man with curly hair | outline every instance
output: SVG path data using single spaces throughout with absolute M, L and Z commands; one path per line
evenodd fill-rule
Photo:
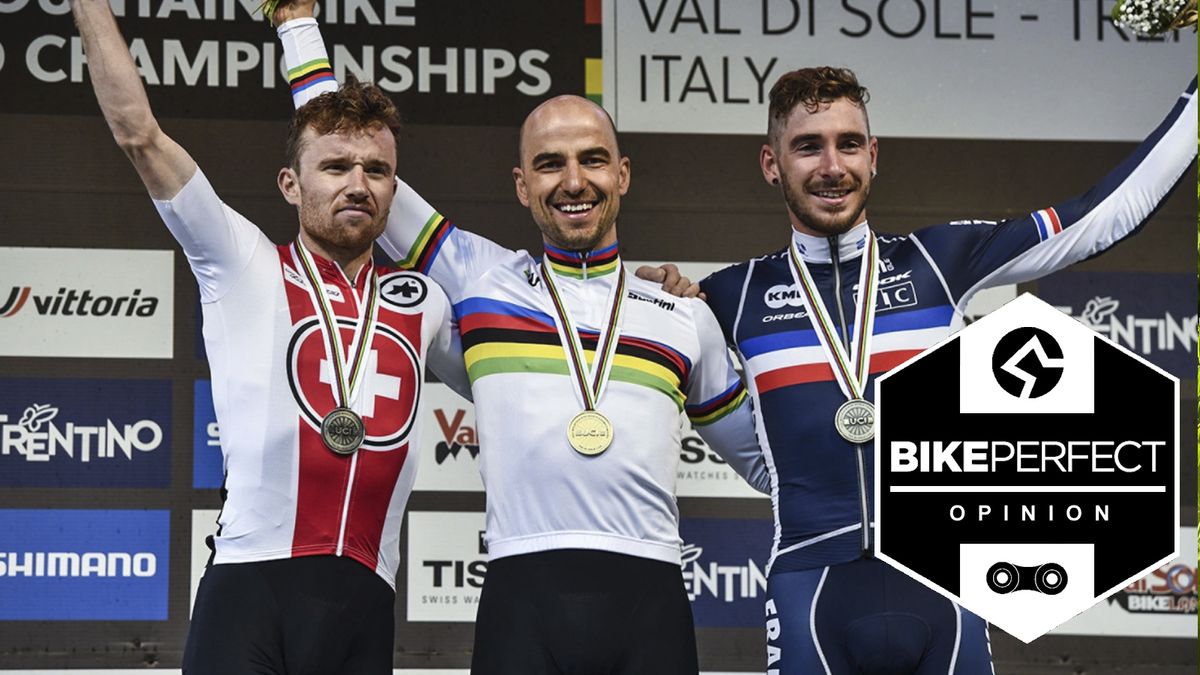
M 1138 230 L 1168 196 L 1196 157 L 1195 79 L 1167 117 L 1134 152 L 1084 195 L 1004 222 L 962 220 L 924 228 L 908 235 L 877 234 L 867 218 L 867 201 L 877 168 L 880 144 L 870 132 L 867 92 L 851 70 L 819 66 L 785 73 L 770 91 L 767 141 L 759 152 L 763 178 L 780 190 L 790 226 L 787 248 L 719 271 L 700 283 L 730 346 L 739 353 L 756 411 L 759 439 L 771 478 L 776 534 L 769 566 L 766 611 L 769 674 L 790 675 L 813 673 L 992 674 L 986 622 L 873 557 L 874 482 L 873 419 L 874 379 L 962 328 L 967 301 L 982 288 L 1033 280 L 1099 253 Z M 770 289 L 794 290 L 797 307 L 772 307 L 767 299 Z
M 191 156 L 158 127 L 133 61 L 106 0 L 73 0 L 71 5 L 82 39 L 97 100 L 118 144 L 131 160 L 169 230 L 179 241 L 199 285 L 216 414 L 220 426 L 225 475 L 218 534 L 209 541 L 214 553 L 199 587 L 183 662 L 183 672 L 197 675 L 391 673 L 393 659 L 395 582 L 402 515 L 413 484 L 419 454 L 411 446 L 426 359 L 444 382 L 469 396 L 461 355 L 444 292 L 421 274 L 375 266 L 372 245 L 384 228 L 395 191 L 398 115 L 393 103 L 374 86 L 352 82 L 309 103 L 294 115 L 287 145 L 287 165 L 278 172 L 278 189 L 299 214 L 296 241 L 277 247 L 252 223 L 222 202 Z

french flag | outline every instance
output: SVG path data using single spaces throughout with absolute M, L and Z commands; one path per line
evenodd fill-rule
M 1038 211 L 1032 214 L 1038 228 L 1039 240 L 1044 241 L 1062 232 L 1062 226 L 1056 211 L 1052 208 Z

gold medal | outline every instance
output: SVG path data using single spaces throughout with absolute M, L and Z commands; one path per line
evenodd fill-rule
M 567 358 L 568 372 L 574 383 L 584 410 L 573 417 L 567 428 L 567 440 L 574 450 L 587 457 L 602 454 L 611 444 L 614 436 L 612 423 L 595 408 L 608 381 L 619 338 L 622 301 L 625 294 L 625 272 L 620 268 L 609 302 L 608 322 L 597 343 L 595 359 L 589 369 L 581 342 L 546 264 L 542 264 L 540 272 L 555 311 L 555 324 Z
M 582 455 L 593 456 L 603 453 L 611 444 L 613 437 L 613 429 L 611 423 L 603 414 L 593 410 L 586 410 L 577 414 L 568 425 L 567 434 L 568 441 L 573 449 Z
M 365 435 L 365 426 L 361 417 L 348 408 L 338 407 L 325 416 L 321 426 L 321 434 L 323 442 L 332 451 L 341 455 L 351 455 L 362 445 Z
M 847 401 L 840 406 L 835 415 L 834 425 L 839 434 L 850 443 L 859 444 L 867 443 L 873 439 L 875 419 L 873 404 L 867 400 L 855 398 Z

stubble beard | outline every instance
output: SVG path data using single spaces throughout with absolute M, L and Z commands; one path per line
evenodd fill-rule
M 340 227 L 335 225 L 327 209 L 305 201 L 300 208 L 300 221 L 302 230 L 308 235 L 309 239 L 326 249 L 330 255 L 354 258 L 371 249 L 376 238 L 381 235 L 386 226 L 387 213 L 376 213 L 370 226 L 354 228 Z
M 789 211 L 804 226 L 827 237 L 843 234 L 854 227 L 865 209 L 870 190 L 869 182 L 859 184 L 857 189 L 860 193 L 856 207 L 846 210 L 844 214 L 835 216 L 807 206 L 802 196 L 797 194 L 786 176 L 781 175 L 781 186 L 784 199 Z
M 607 235 L 615 223 L 616 214 L 604 212 L 599 214 L 596 226 L 591 229 L 571 229 L 560 226 L 554 216 L 555 210 L 552 205 L 544 204 L 545 211 L 540 213 L 535 211 L 533 215 L 535 222 L 545 238 L 554 246 L 565 250 L 576 251 L 586 251 L 594 249 Z M 601 199 L 594 209 L 602 209 L 608 205 L 608 199 Z

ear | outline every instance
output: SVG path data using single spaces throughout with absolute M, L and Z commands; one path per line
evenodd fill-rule
M 877 137 L 871 136 L 869 143 L 869 147 L 871 162 L 871 166 L 872 178 L 877 173 L 878 146 Z
M 523 174 L 523 170 L 519 167 L 513 167 L 512 172 L 517 198 L 524 207 L 528 208 L 530 204 L 527 185 Z
M 764 144 L 760 151 L 760 168 L 766 182 L 772 185 L 778 185 L 780 180 L 780 176 L 777 164 L 777 159 L 773 147 L 769 144 Z
M 277 177 L 277 184 L 281 193 L 289 204 L 300 207 L 302 200 L 298 177 L 295 171 L 289 167 L 284 167 L 280 171 Z
M 619 163 L 619 168 L 618 183 L 619 193 L 622 197 L 627 193 L 631 183 L 631 164 L 628 157 L 621 157 Z

